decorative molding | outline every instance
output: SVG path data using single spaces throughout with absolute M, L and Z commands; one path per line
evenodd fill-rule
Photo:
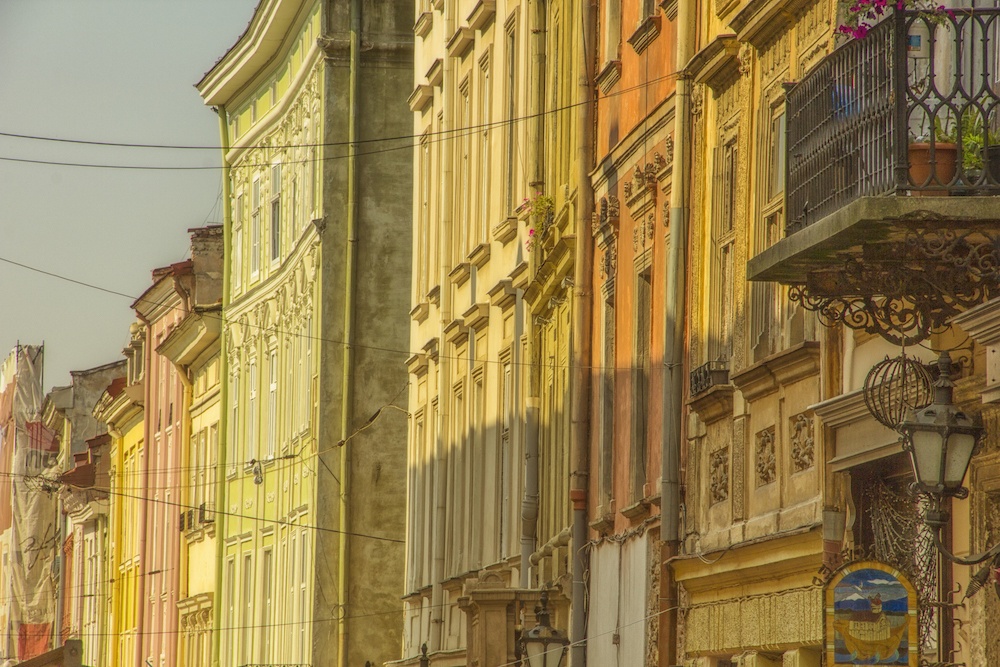
M 604 64 L 596 76 L 595 80 L 602 94 L 607 95 L 613 88 L 621 78 L 621 60 L 610 60 Z
M 746 519 L 745 504 L 745 471 L 746 449 L 746 429 L 747 417 L 743 416 L 732 420 L 732 476 L 733 480 L 732 489 L 732 514 L 734 522 Z
M 466 20 L 472 30 L 480 30 L 494 19 L 496 11 L 496 4 L 495 0 L 478 0 Z
M 454 285 L 459 286 L 463 285 L 470 277 L 471 273 L 470 263 L 466 261 L 458 263 L 449 274 L 449 278 Z
M 635 253 L 647 247 L 647 241 L 651 247 L 655 229 L 655 214 L 651 211 L 646 214 L 645 218 L 636 222 L 633 229 L 633 247 Z
M 502 278 L 494 287 L 487 292 L 492 306 L 505 309 L 512 305 L 516 299 L 517 291 L 513 285 L 513 281 L 509 278 Z
M 733 417 L 733 399 L 735 388 L 730 384 L 717 384 L 690 400 L 688 404 L 692 409 L 706 425 L 711 424 L 725 417 Z
M 411 319 L 419 323 L 425 321 L 429 313 L 429 303 L 426 301 L 421 301 L 411 308 L 410 315 Z
M 413 31 L 416 36 L 423 38 L 429 34 L 433 25 L 433 12 L 429 11 L 425 11 L 419 15 L 413 27 Z
M 653 14 L 641 21 L 627 41 L 632 47 L 636 54 L 641 54 L 655 39 L 659 34 L 660 30 L 661 16 Z
M 614 282 L 617 266 L 617 237 L 613 236 L 599 244 L 601 251 L 601 257 L 598 265 L 599 269 L 599 277 L 602 283 Z
M 804 587 L 761 595 L 734 598 L 689 606 L 684 609 L 685 649 L 688 655 L 732 654 L 741 652 L 749 647 L 821 645 L 825 642 L 823 589 L 819 587 Z M 751 623 L 729 621 L 725 619 L 754 619 Z
M 734 34 L 722 34 L 717 36 L 697 53 L 693 56 L 686 69 L 696 83 L 704 84 L 716 91 L 722 89 L 738 72 L 738 62 L 737 55 L 741 47 Z
M 433 86 L 419 83 L 408 98 L 407 102 L 410 110 L 413 112 L 423 111 L 433 99 Z
M 440 86 L 443 80 L 443 59 L 437 58 L 432 62 L 425 75 L 425 77 L 430 85 L 435 86 Z
M 677 16 L 678 6 L 678 0 L 660 0 L 659 5 L 665 17 L 671 21 L 675 20 Z
M 475 31 L 468 27 L 458 27 L 448 40 L 446 48 L 449 57 L 458 58 L 462 57 L 468 52 L 475 41 Z
M 757 433 L 756 438 L 755 456 L 756 462 L 756 478 L 758 487 L 772 483 L 777 479 L 776 468 L 776 456 L 775 427 L 771 426 Z
M 801 413 L 790 418 L 790 449 L 793 474 L 805 471 L 813 467 L 815 462 L 815 454 L 814 421 L 808 413 Z
M 753 401 L 777 390 L 779 385 L 786 386 L 811 375 L 818 373 L 820 348 L 817 341 L 806 341 L 770 356 L 730 376 L 731 381 L 743 394 L 746 400 Z
M 710 504 L 714 505 L 727 500 L 729 497 L 729 447 L 722 447 L 709 453 L 709 470 Z
M 478 268 L 481 268 L 489 260 L 491 252 L 491 247 L 489 243 L 480 243 L 469 253 L 468 258 L 469 262 Z
M 467 337 L 470 328 L 465 324 L 463 318 L 455 318 L 445 327 L 443 332 L 445 339 L 448 343 L 455 344 L 464 341 L 460 340 Z
M 635 164 L 631 177 L 623 183 L 623 192 L 626 205 L 634 219 L 637 219 L 656 203 L 658 189 L 657 184 L 657 167 L 652 163 L 646 163 L 644 167 Z
M 518 219 L 515 217 L 506 217 L 500 223 L 493 227 L 491 231 L 493 239 L 501 243 L 506 244 L 513 240 L 517 235 L 517 229 Z
M 464 312 L 462 316 L 466 327 L 475 331 L 479 330 L 488 322 L 490 307 L 488 303 L 476 303 Z

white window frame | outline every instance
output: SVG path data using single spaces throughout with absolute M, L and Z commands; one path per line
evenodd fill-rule
M 269 352 L 268 364 L 269 368 L 268 406 L 267 441 L 266 458 L 269 460 L 274 458 L 276 449 L 277 429 L 277 420 L 278 416 L 277 405 L 278 377 L 279 371 L 277 349 L 272 347 Z
M 260 200 L 261 196 L 260 187 L 260 179 L 258 175 L 253 178 L 251 202 L 250 261 L 250 276 L 252 281 L 259 277 L 261 260 L 261 221 Z
M 282 250 L 282 235 L 281 178 L 282 166 L 280 162 L 276 162 L 271 165 L 270 174 L 271 193 L 270 206 L 270 262 L 273 267 L 280 261 Z

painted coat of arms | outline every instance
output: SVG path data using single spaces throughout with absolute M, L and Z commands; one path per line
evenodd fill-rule
M 913 587 L 899 571 L 892 567 L 875 561 L 861 561 L 844 565 L 833 576 L 827 585 L 826 598 L 826 619 L 827 665 L 903 665 L 916 667 L 918 663 L 917 620 L 916 594 Z

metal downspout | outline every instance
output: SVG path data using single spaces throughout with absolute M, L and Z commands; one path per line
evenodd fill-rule
M 450 410 L 450 393 L 448 383 L 451 373 L 451 356 L 439 349 L 437 381 L 438 405 L 435 451 L 434 525 L 432 562 L 431 625 L 429 632 L 429 644 L 431 652 L 443 650 L 444 613 L 443 587 L 446 541 L 447 495 L 446 491 L 447 465 L 446 444 Z M 453 150 L 441 150 L 442 169 L 441 216 L 438 256 L 439 261 L 440 321 L 439 346 L 443 345 L 445 328 L 451 321 L 452 296 L 449 259 L 451 255 L 452 227 L 454 216 L 451 204 L 453 188 Z M 445 57 L 443 65 L 443 112 L 440 129 L 443 137 L 450 137 L 452 122 L 451 108 L 454 77 L 452 59 Z M 451 35 L 454 29 L 453 11 L 445 11 L 445 33 Z
M 347 182 L 347 240 L 345 264 L 344 343 L 340 441 L 345 442 L 349 436 L 351 410 L 353 401 L 352 380 L 354 324 L 354 304 L 356 273 L 358 218 L 357 185 L 357 145 L 359 121 L 359 67 L 362 0 L 350 0 L 349 110 Z M 339 543 L 338 578 L 338 667 L 348 667 L 348 633 L 347 612 L 349 601 L 348 561 L 350 557 L 350 520 L 349 511 L 350 499 L 351 447 L 340 447 L 340 507 L 338 527 L 341 531 Z
M 591 227 L 593 208 L 592 184 L 589 176 L 593 160 L 593 82 L 594 50 L 593 37 L 596 33 L 597 4 L 594 0 L 580 6 L 582 13 L 581 58 L 578 88 L 576 168 L 576 198 L 574 284 L 573 290 L 572 371 L 575 379 L 572 386 L 571 461 L 570 499 L 572 503 L 572 596 L 570 637 L 571 641 L 570 662 L 571 667 L 583 667 L 586 662 L 586 630 L 587 620 L 585 576 L 588 568 L 588 555 L 586 549 L 588 529 L 589 447 L 590 434 L 591 338 L 592 282 L 591 269 L 593 246 Z
M 150 501 L 145 499 L 141 505 L 138 530 L 139 542 L 139 570 L 137 586 L 138 594 L 135 599 L 136 609 L 136 620 L 135 665 L 143 665 L 144 637 L 149 636 L 144 630 L 146 593 L 149 569 L 146 558 L 148 514 Z M 144 378 L 143 397 L 143 446 L 140 459 L 141 465 L 140 473 L 144 490 L 150 488 L 149 462 L 151 443 L 146 408 L 151 406 L 150 398 L 151 386 L 148 380 Z M 136 313 L 146 334 L 143 349 L 143 367 L 148 371 L 152 366 L 152 347 L 149 321 Z
M 525 447 L 524 486 L 521 511 L 521 587 L 531 588 L 530 557 L 535 549 L 539 508 L 539 418 L 541 405 L 539 371 L 536 362 L 536 342 L 535 327 L 529 310 L 526 314 L 525 330 L 527 334 L 528 358 L 520 360 L 527 371 L 527 395 L 525 401 Z M 528 125 L 528 178 L 530 188 L 542 188 L 544 179 L 543 154 L 544 126 L 544 84 L 546 17 L 545 4 L 540 0 L 532 1 L 528 28 L 531 41 L 530 49 L 531 57 L 529 75 L 529 117 L 533 119 Z M 532 259 L 529 263 L 534 271 L 536 261 Z
M 679 0 L 677 17 L 676 68 L 680 75 L 677 80 L 675 102 L 675 155 L 673 164 L 670 212 L 669 244 L 664 289 L 665 298 L 663 410 L 663 435 L 661 457 L 661 538 L 663 545 L 661 560 L 665 565 L 662 574 L 661 612 L 665 615 L 662 625 L 669 635 L 659 642 L 666 649 L 666 664 L 676 664 L 677 590 L 669 560 L 678 553 L 679 544 L 680 482 L 680 462 L 683 411 L 686 298 L 686 266 L 688 237 L 689 208 L 687 199 L 691 126 L 690 115 L 690 99 L 692 80 L 685 70 L 693 52 L 695 13 L 694 0 Z
M 224 259 L 222 301 L 222 315 L 225 320 L 230 297 L 232 250 L 231 236 L 232 226 L 230 167 L 227 157 L 230 145 L 227 110 L 223 104 L 216 108 L 219 117 L 223 158 L 222 184 Z M 220 435 L 217 456 L 215 494 L 215 507 L 221 511 L 225 506 L 227 485 L 225 472 L 227 463 L 228 441 L 229 359 L 226 353 L 228 327 L 223 322 L 220 331 L 220 376 L 221 380 L 220 395 Z M 221 594 L 213 601 L 213 626 L 211 654 L 212 667 L 219 667 L 221 646 L 222 598 L 224 550 L 227 518 L 226 513 L 216 513 L 215 561 L 214 590 Z

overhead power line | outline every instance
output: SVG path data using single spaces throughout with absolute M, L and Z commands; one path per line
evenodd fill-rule
M 431 137 L 436 137 L 433 142 L 461 138 L 475 132 L 522 122 L 569 110 L 588 102 L 576 102 L 531 114 L 475 125 L 418 134 L 362 139 L 352 142 L 333 142 L 266 146 L 272 149 L 317 148 L 349 147 L 358 145 L 397 142 L 408 142 L 401 145 L 375 150 L 355 153 L 354 156 L 365 156 L 410 149 Z M 173 165 L 115 164 L 35 159 L 0 156 L 0 161 L 19 163 L 84 168 L 149 171 L 200 171 L 225 169 L 225 165 Z M 0 132 L 0 136 L 17 139 L 89 146 L 165 150 L 223 150 L 222 146 L 153 144 L 90 140 L 4 132 Z M 677 73 L 670 73 L 606 95 L 596 101 L 626 94 L 669 79 L 676 78 Z M 347 159 L 349 154 L 322 157 L 320 161 Z M 234 146 L 238 151 L 266 147 L 258 144 L 244 146 Z M 311 160 L 288 160 L 285 164 L 303 164 L 315 161 Z M 235 167 L 266 167 L 270 164 L 242 164 Z

